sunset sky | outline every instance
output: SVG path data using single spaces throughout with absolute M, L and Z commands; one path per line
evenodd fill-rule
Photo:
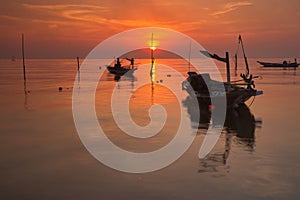
M 0 36 L 1 48 L 0 58 L 20 57 L 21 33 L 25 33 L 26 41 L 26 55 L 30 58 L 73 58 L 77 56 L 84 57 L 100 42 L 114 34 L 133 28 L 155 26 L 173 29 L 181 32 L 195 39 L 206 49 L 217 53 L 221 53 L 227 50 L 232 54 L 236 52 L 238 35 L 242 33 L 248 57 L 275 57 L 300 58 L 300 0 L 242 0 L 238 1 L 212 0 L 175 0 L 171 1 L 153 0 L 46 0 L 1 0 L 0 13 L 1 29 Z

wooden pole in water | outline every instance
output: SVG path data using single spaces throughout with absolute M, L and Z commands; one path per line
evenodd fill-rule
M 80 83 L 80 60 L 78 56 L 77 57 L 77 73 L 78 79 L 78 83 Z
M 80 63 L 78 55 L 77 58 L 77 67 L 78 73 L 80 68 Z
M 23 71 L 24 81 L 26 81 L 26 73 L 25 60 L 24 45 L 24 35 L 22 32 L 22 53 L 23 67 Z
M 24 91 L 25 95 L 27 95 L 27 91 L 26 80 L 26 71 L 25 62 L 25 58 L 24 43 L 24 35 L 22 32 L 22 55 L 23 67 L 23 71 L 24 85 Z

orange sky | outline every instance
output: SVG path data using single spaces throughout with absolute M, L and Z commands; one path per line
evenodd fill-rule
M 236 51 L 238 33 L 242 34 L 248 57 L 285 57 L 289 58 L 300 57 L 300 0 L 245 0 L 236 1 L 214 0 L 175 0 L 171 1 L 153 0 L 77 0 L 1 0 L 0 12 L 1 30 L 0 35 L 1 49 L 0 58 L 20 57 L 20 43 L 21 33 L 25 32 L 26 42 L 26 56 L 32 58 L 73 58 L 77 56 L 84 57 L 101 41 L 116 33 L 133 28 L 149 26 L 156 26 L 174 29 L 188 35 L 196 40 L 206 49 L 218 53 L 222 53 L 227 50 L 232 54 Z

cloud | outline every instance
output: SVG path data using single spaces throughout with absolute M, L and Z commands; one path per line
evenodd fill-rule
M 50 5 L 23 4 L 22 4 L 22 6 L 30 10 L 33 10 L 36 16 L 29 19 L 33 22 L 43 23 L 47 23 L 49 28 L 57 28 L 57 24 L 61 24 L 73 26 L 79 25 L 82 27 L 90 28 L 95 30 L 104 25 L 113 29 L 135 28 L 136 27 L 151 26 L 155 25 L 165 27 L 174 28 L 179 24 L 175 21 L 161 21 L 163 20 L 158 21 L 154 19 L 150 20 L 144 19 L 132 19 L 132 17 L 124 18 L 123 14 L 121 19 L 116 16 L 110 17 L 113 10 L 109 7 L 93 5 L 68 4 Z M 38 13 L 42 13 L 42 16 L 38 16 Z M 43 15 L 44 12 L 47 15 Z M 15 20 L 18 18 L 14 18 Z M 8 18 L 8 16 L 5 17 Z
M 222 10 L 216 11 L 211 14 L 214 16 L 216 16 L 228 13 L 238 9 L 238 8 L 246 6 L 250 6 L 254 4 L 248 1 L 242 1 L 240 2 L 229 2 L 226 4 L 225 5 Z
M 183 19 L 179 18 L 158 17 L 152 13 L 146 13 L 142 16 L 137 18 L 134 12 L 129 12 L 125 15 L 121 14 L 115 14 L 113 6 L 106 6 L 71 4 L 62 4 L 56 5 L 50 4 L 46 5 L 34 4 L 20 4 L 23 10 L 27 14 L 11 15 L 0 16 L 0 19 L 11 20 L 34 27 L 38 31 L 51 32 L 56 30 L 55 34 L 64 37 L 70 37 L 77 34 L 80 38 L 83 34 L 89 35 L 89 38 L 100 33 L 103 37 L 107 34 L 112 33 L 116 33 L 128 29 L 140 27 L 158 26 L 182 31 L 186 33 L 197 32 L 201 34 L 210 34 L 216 30 L 216 27 L 235 26 L 237 19 L 232 20 L 224 19 L 220 20 L 210 17 L 212 9 L 207 7 L 203 7 L 204 12 L 200 15 L 196 15 L 192 18 Z M 242 6 L 251 5 L 251 3 L 244 1 L 240 2 L 231 2 L 223 5 L 223 11 L 221 8 L 217 14 L 225 13 L 237 9 Z
M 5 15 L 0 16 L 2 18 L 19 22 L 31 24 L 41 29 L 47 28 L 53 30 L 66 31 L 62 34 L 71 33 L 69 30 L 81 28 L 81 32 L 98 33 L 101 31 L 106 30 L 116 32 L 127 29 L 142 27 L 156 26 L 174 29 L 188 32 L 192 30 L 198 30 L 208 26 L 210 27 L 215 24 L 221 25 L 225 23 L 228 24 L 232 24 L 235 22 L 220 20 L 216 21 L 211 19 L 202 18 L 202 19 L 183 21 L 180 19 L 168 19 L 147 17 L 136 19 L 136 17 L 128 15 L 116 16 L 111 8 L 111 7 L 92 5 L 66 4 L 53 5 L 53 4 L 46 5 L 32 4 L 20 4 L 26 12 L 32 14 L 28 15 L 13 16 Z M 43 24 L 43 26 L 39 25 Z
M 93 5 L 75 4 L 59 4 L 55 5 L 53 4 L 45 5 L 31 4 L 27 4 L 25 3 L 21 5 L 27 8 L 37 9 L 41 9 L 56 10 L 76 9 L 83 9 L 88 10 L 86 9 L 95 10 L 109 11 L 109 7 Z
M 14 16 L 6 15 L 0 15 L 0 19 L 1 18 L 8 20 L 11 20 L 15 21 L 22 20 L 22 18 Z

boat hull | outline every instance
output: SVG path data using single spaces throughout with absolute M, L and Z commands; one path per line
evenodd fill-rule
M 210 105 L 213 103 L 211 102 L 223 102 L 224 100 L 224 96 L 226 99 L 226 105 L 230 107 L 233 106 L 233 107 L 237 107 L 242 104 L 244 103 L 252 97 L 262 94 L 262 91 L 258 91 L 249 89 L 245 89 L 240 91 L 236 91 L 226 92 L 227 93 L 221 96 L 217 96 L 206 94 L 202 94 L 196 91 L 195 92 L 192 88 L 186 91 L 192 96 L 196 96 L 199 103 Z
M 118 67 L 117 69 L 117 67 L 107 66 L 107 70 L 112 74 L 119 75 L 123 75 L 127 73 L 127 72 L 132 73 L 138 68 L 129 69 L 131 68 Z
M 272 63 L 266 62 L 256 61 L 264 67 L 269 68 L 298 68 L 298 67 L 300 64 L 296 62 L 292 63 Z

